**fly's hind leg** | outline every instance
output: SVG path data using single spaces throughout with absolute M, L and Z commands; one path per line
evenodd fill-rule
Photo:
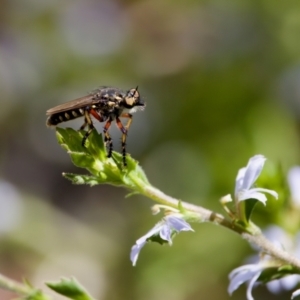
M 88 125 L 88 121 L 87 123 L 86 119 L 85 117 L 83 125 L 78 129 L 80 130 L 84 130 L 87 125 Z
M 91 124 L 87 124 L 89 125 L 89 129 L 88 130 L 85 134 L 82 140 L 82 146 L 85 147 L 85 144 L 87 139 L 91 133 L 94 129 L 94 127 L 92 123 Z
M 100 122 L 104 121 L 103 120 L 102 117 L 99 112 L 92 108 L 87 108 L 85 111 L 84 116 L 85 120 L 83 125 L 79 128 L 82 129 L 83 129 L 87 126 L 89 127 L 88 131 L 85 134 L 82 141 L 82 146 L 85 147 L 85 143 L 87 139 L 92 132 L 95 128 L 91 119 L 90 114 L 94 117 Z
M 108 130 L 111 125 L 112 120 L 109 118 L 105 125 L 103 130 L 104 136 L 104 141 L 106 146 L 108 150 L 108 152 L 107 157 L 111 157 L 113 149 L 113 143 L 109 133 Z

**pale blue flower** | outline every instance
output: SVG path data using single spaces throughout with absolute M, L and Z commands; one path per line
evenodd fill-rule
M 265 189 L 257 188 L 251 188 L 254 183 L 260 174 L 266 159 L 261 155 L 256 155 L 250 159 L 247 166 L 239 171 L 236 179 L 235 198 L 237 202 L 252 198 L 256 199 L 265 204 L 266 200 L 266 196 L 261 193 L 269 193 L 278 199 L 278 196 L 276 192 Z M 279 267 L 278 263 L 268 255 L 264 254 L 259 262 L 252 264 L 248 264 L 235 269 L 229 274 L 230 282 L 228 289 L 230 294 L 238 288 L 242 284 L 248 282 L 247 295 L 247 300 L 253 300 L 252 293 L 252 289 L 263 271 L 271 267 Z M 285 250 L 292 254 L 296 257 L 300 258 L 300 234 L 293 237 L 286 232 L 280 227 L 271 225 L 264 232 L 264 234 L 275 246 Z M 270 281 L 266 285 L 271 292 L 277 294 L 284 290 L 290 290 L 296 287 L 300 281 L 300 275 L 296 274 L 292 274 L 279 279 Z M 288 178 L 289 188 L 290 186 L 292 200 L 294 204 L 300 206 L 300 167 L 294 167 L 289 171 Z M 292 295 L 292 299 L 299 295 L 300 295 L 300 290 L 296 290 Z
M 130 258 L 132 262 L 133 266 L 135 266 L 140 252 L 148 240 L 151 240 L 152 237 L 158 237 L 164 241 L 168 242 L 170 246 L 172 243 L 172 236 L 174 233 L 178 233 L 182 231 L 193 231 L 190 225 L 185 221 L 180 213 L 172 214 L 166 216 L 158 223 L 148 232 L 146 234 L 136 241 L 135 245 L 131 248 Z
M 269 291 L 273 293 L 274 294 L 278 294 L 284 291 L 288 291 L 293 289 L 294 288 L 298 285 L 300 276 L 296 274 L 292 274 L 294 275 L 289 275 L 279 279 L 270 281 L 266 285 Z
M 297 234 L 294 238 L 282 229 L 282 228 L 275 226 L 271 226 L 264 232 L 267 238 L 275 244 L 279 245 L 283 248 L 288 251 L 296 257 L 300 258 L 300 233 Z M 268 282 L 266 286 L 272 293 L 277 294 L 283 291 L 290 290 L 294 288 L 299 284 L 300 280 L 300 275 L 295 274 L 293 275 L 289 275 L 279 279 Z M 295 166 L 289 170 L 287 178 L 288 183 L 291 195 L 291 199 L 294 205 L 298 207 L 300 206 L 300 166 Z M 298 294 L 294 293 L 292 297 L 296 297 Z
M 281 228 L 277 226 L 269 226 L 264 232 L 265 236 L 274 244 L 278 247 L 280 247 L 293 255 L 298 258 L 300 258 L 300 236 L 299 234 L 293 237 L 286 232 Z M 282 278 L 268 282 L 266 285 L 269 290 L 270 291 L 275 294 L 285 291 L 291 290 L 296 287 L 300 280 L 300 275 L 295 274 L 293 275 L 288 275 Z
M 277 199 L 279 195 L 274 191 L 268 189 L 260 188 L 252 188 L 252 187 L 259 176 L 261 172 L 265 162 L 266 158 L 262 155 L 254 155 L 249 161 L 246 167 L 240 169 L 236 178 L 235 193 L 235 198 L 237 202 L 243 201 L 249 199 L 255 199 L 261 202 L 265 205 L 267 198 L 263 193 L 269 193 Z
M 228 291 L 231 295 L 241 284 L 248 282 L 247 295 L 247 300 L 253 300 L 252 290 L 259 277 L 263 271 L 269 268 L 275 267 L 279 267 L 278 262 L 268 255 L 264 254 L 261 258 L 261 260 L 256 263 L 251 264 L 247 264 L 243 266 L 237 268 L 232 271 L 229 276 L 230 280 Z M 264 232 L 265 235 L 276 247 L 287 250 L 291 253 L 297 257 L 300 257 L 300 235 L 298 235 L 294 241 L 284 230 L 277 226 L 269 226 Z M 294 274 L 292 275 L 288 275 L 282 278 L 268 282 L 266 285 L 269 290 L 270 291 L 275 294 L 295 288 L 300 281 L 300 275 Z M 259 258 L 256 255 L 255 260 Z M 251 261 L 255 259 L 252 256 Z

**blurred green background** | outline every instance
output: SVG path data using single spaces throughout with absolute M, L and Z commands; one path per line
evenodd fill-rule
M 151 182 L 166 193 L 183 200 L 221 211 L 218 199 L 234 190 L 234 180 L 238 170 L 255 154 L 264 154 L 273 163 L 281 162 L 284 170 L 300 162 L 299 148 L 300 112 L 300 1 L 245 0 L 167 1 L 51 0 L 1 0 L 0 5 L 0 84 L 1 98 L 0 121 L 0 272 L 17 280 L 27 277 L 34 285 L 42 287 L 44 281 L 58 280 L 62 276 L 75 276 L 96 299 L 171 299 L 176 300 L 207 299 L 245 299 L 245 287 L 240 288 L 231 298 L 227 293 L 228 274 L 232 269 L 239 266 L 252 251 L 248 244 L 233 233 L 210 224 L 193 224 L 196 233 L 179 234 L 172 247 L 149 244 L 142 251 L 136 267 L 132 267 L 129 258 L 130 247 L 160 219 L 151 215 L 150 208 L 154 203 L 143 197 L 136 196 L 125 199 L 126 191 L 109 186 L 75 186 L 61 177 L 62 172 L 81 172 L 72 165 L 69 158 L 56 142 L 55 131 L 45 127 L 45 111 L 54 106 L 84 95 L 101 85 L 115 86 L 126 90 L 137 86 L 147 105 L 145 111 L 135 114 L 128 139 L 128 152 L 141 163 Z M 273 296 L 262 286 L 254 290 L 255 299 L 289 299 L 289 293 Z M 116 150 L 120 151 L 118 130 L 112 127 Z M 12 299 L 12 293 L 0 291 L 0 300 Z M 62 125 L 79 129 L 81 119 Z M 97 129 L 101 132 L 103 124 L 97 123 Z

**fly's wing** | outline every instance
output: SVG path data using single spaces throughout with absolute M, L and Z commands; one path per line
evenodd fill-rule
M 89 106 L 97 104 L 97 106 L 101 106 L 101 103 L 104 102 L 103 104 L 106 102 L 101 99 L 97 99 L 94 94 L 91 94 L 86 96 L 70 101 L 52 108 L 46 111 L 46 115 L 51 115 L 59 113 L 85 107 L 85 106 Z

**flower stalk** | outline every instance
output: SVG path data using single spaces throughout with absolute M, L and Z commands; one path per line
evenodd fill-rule
M 300 270 L 300 260 L 293 256 L 292 256 L 287 252 L 275 246 L 267 239 L 261 234 L 253 235 L 249 233 L 238 224 L 231 221 L 225 218 L 222 214 L 216 213 L 210 210 L 202 207 L 181 201 L 180 202 L 182 206 L 185 210 L 198 214 L 198 222 L 211 222 L 224 227 L 233 231 L 240 235 L 251 244 L 254 244 L 260 248 L 262 252 L 267 253 L 272 256 L 280 260 L 284 263 L 292 265 Z M 162 204 L 167 205 L 173 207 L 178 207 L 180 201 L 165 194 L 159 190 L 151 186 L 147 186 L 141 193 L 151 199 Z
M 63 174 L 75 184 L 88 184 L 92 186 L 102 183 L 125 187 L 132 194 L 141 194 L 159 203 L 153 207 L 153 214 L 157 213 L 163 208 L 164 216 L 157 224 L 144 235 L 136 241 L 131 250 L 130 259 L 135 266 L 141 250 L 148 242 L 155 242 L 172 245 L 173 238 L 179 233 L 193 230 L 189 223 L 194 222 L 210 222 L 226 228 L 240 235 L 246 240 L 257 247 L 262 255 L 269 257 L 268 261 L 265 260 L 256 264 L 251 264 L 235 269 L 231 274 L 229 290 L 230 294 L 243 283 L 249 281 L 247 299 L 253 299 L 251 293 L 254 283 L 259 280 L 271 281 L 274 275 L 283 276 L 294 273 L 300 274 L 300 260 L 280 247 L 276 246 L 263 235 L 259 227 L 251 221 L 251 216 L 257 203 L 266 204 L 267 200 L 266 193 L 277 199 L 279 195 L 275 191 L 254 186 L 262 170 L 266 159 L 263 155 L 256 155 L 250 158 L 246 167 L 240 169 L 237 174 L 233 198 L 230 194 L 221 198 L 221 204 L 227 213 L 226 217 L 221 214 L 200 206 L 181 201 L 166 194 L 151 185 L 142 169 L 134 159 L 127 157 L 127 168 L 123 166 L 121 154 L 113 152 L 112 158 L 107 158 L 105 147 L 101 135 L 94 131 L 89 137 L 87 147 L 82 147 L 80 143 L 84 133 L 69 129 L 57 128 L 57 138 L 62 147 L 69 153 L 74 164 L 79 167 L 87 169 L 92 175 Z M 271 275 L 262 280 L 261 276 L 265 276 L 264 270 L 271 271 Z M 226 205 L 231 205 L 231 208 Z
M 26 285 L 13 280 L 1 274 L 0 275 L 0 286 L 1 288 L 9 291 L 14 292 L 19 295 L 24 296 L 28 295 L 32 292 L 30 287 Z
M 300 270 L 300 260 L 294 256 L 280 248 L 275 246 L 274 244 L 269 241 L 266 237 L 261 234 L 257 235 L 252 235 L 248 233 L 241 233 L 242 237 L 250 243 L 255 245 L 259 247 L 261 251 L 279 260 L 283 263 L 288 264 Z
M 44 294 L 39 290 L 35 289 L 29 285 L 27 284 L 18 282 L 5 276 L 1 274 L 0 275 L 0 288 L 1 288 L 8 291 L 14 292 L 14 293 L 27 299 L 38 300 L 51 300 L 50 296 Z

